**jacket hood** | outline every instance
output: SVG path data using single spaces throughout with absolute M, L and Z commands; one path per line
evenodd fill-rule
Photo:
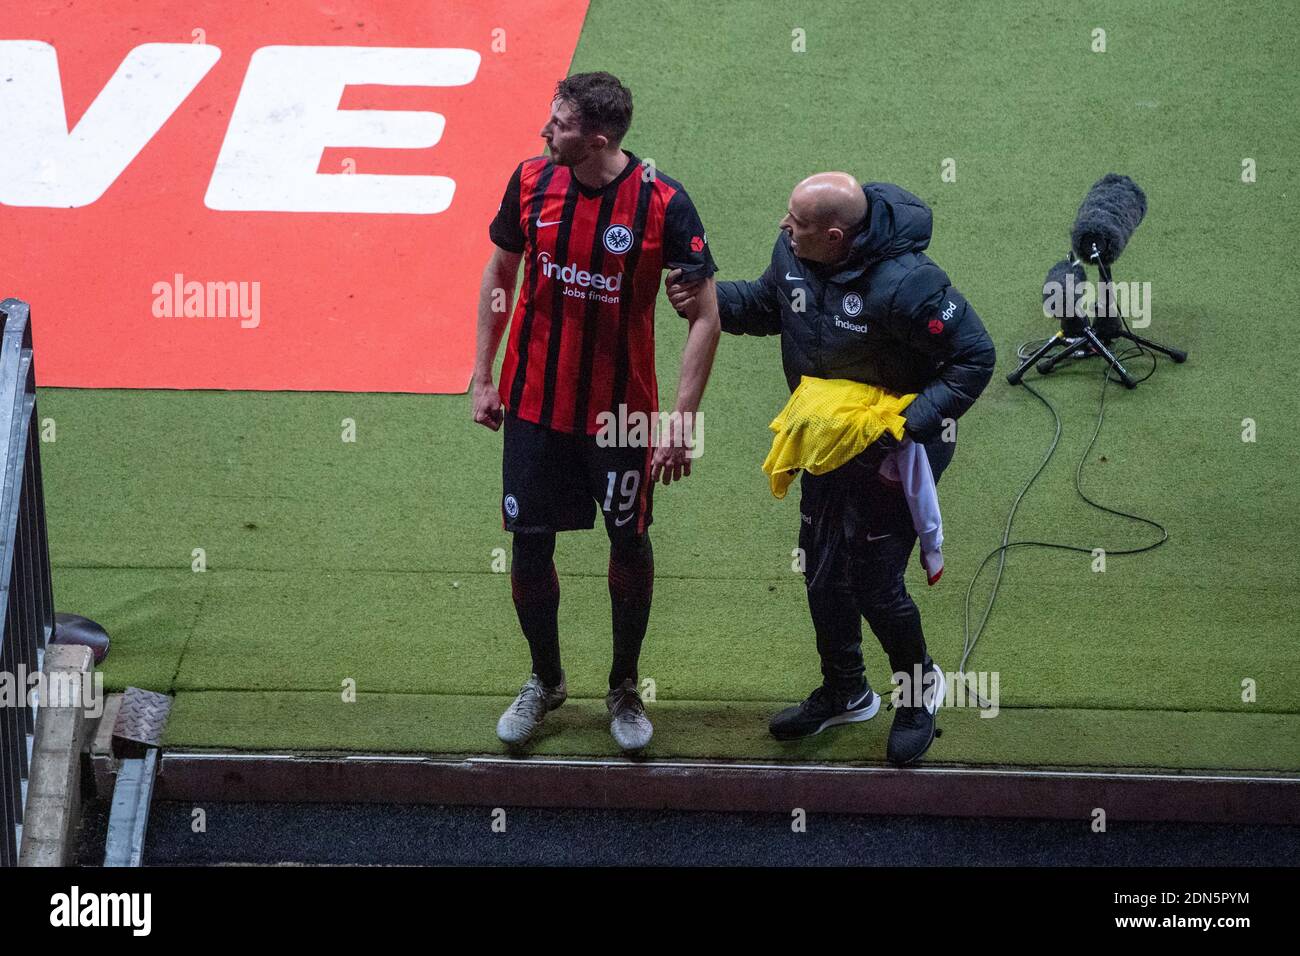
M 876 262 L 911 252 L 920 252 L 928 247 L 932 232 L 932 213 L 927 204 L 911 193 L 893 184 L 873 182 L 862 186 L 868 202 L 867 225 L 855 239 L 848 258 L 830 278 L 837 282 L 850 281 Z

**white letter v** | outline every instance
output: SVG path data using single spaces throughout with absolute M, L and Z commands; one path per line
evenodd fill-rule
M 0 41 L 0 126 L 8 140 L 0 150 L 0 204 L 65 208 L 89 205 L 99 199 L 221 57 L 220 49 L 206 44 L 150 43 L 133 48 L 70 133 L 68 127 L 55 47 L 38 40 Z

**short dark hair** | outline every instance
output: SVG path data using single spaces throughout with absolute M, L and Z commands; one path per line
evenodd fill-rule
M 632 115 L 632 94 L 615 76 L 607 72 L 589 72 L 570 76 L 557 84 L 555 97 L 571 104 L 577 113 L 581 132 L 585 134 L 603 134 L 614 144 L 620 143 L 630 126 Z

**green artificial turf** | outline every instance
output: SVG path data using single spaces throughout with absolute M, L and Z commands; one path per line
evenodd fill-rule
M 1053 708 L 1005 711 L 983 720 L 974 709 L 952 710 L 939 721 L 944 731 L 926 757 L 929 762 L 997 766 L 1148 767 L 1252 771 L 1300 767 L 1300 720 L 1297 716 Z M 455 754 L 503 753 L 492 729 L 509 697 L 394 694 L 361 695 L 348 704 L 338 695 L 321 693 L 203 691 L 180 694 L 169 721 L 166 744 L 175 747 L 224 748 L 277 750 L 285 747 L 284 725 L 292 725 L 295 748 L 335 750 L 341 735 L 355 750 Z M 649 705 L 657 730 L 643 756 L 651 759 L 741 757 L 754 760 L 883 762 L 890 716 L 884 710 L 871 722 L 833 730 L 798 742 L 779 743 L 766 732 L 766 720 L 777 701 L 658 701 Z M 607 714 L 600 699 L 572 699 L 549 717 L 528 752 L 541 756 L 610 756 Z
M 1152 282 L 1151 337 L 1189 350 L 1185 366 L 1164 362 L 1136 392 L 1109 386 L 1104 426 L 1082 472 L 1089 497 L 1164 524 L 1170 540 L 1144 555 L 1110 555 L 1101 574 L 1086 553 L 1012 548 L 996 606 L 968 668 L 1000 673 L 1000 716 L 953 711 L 933 758 L 961 762 L 1300 770 L 1300 658 L 1296 645 L 1300 444 L 1290 314 L 1295 282 L 1284 260 L 1300 225 L 1294 185 L 1300 136 L 1286 109 L 1300 94 L 1293 58 L 1300 27 L 1291 5 L 1136 2 L 1074 7 L 1045 4 L 769 3 L 605 2 L 593 2 L 572 70 L 611 69 L 635 91 L 635 121 L 625 145 L 686 185 L 701 213 L 723 278 L 755 277 L 764 267 L 792 183 L 823 168 L 899 183 L 933 205 L 936 231 L 930 251 L 984 318 L 1000 353 L 995 379 L 961 424 L 957 453 L 939 486 L 946 536 L 944 578 L 929 589 L 915 561 L 907 574 L 936 661 L 951 671 L 961 658 L 964 596 L 980 560 L 999 543 L 1008 508 L 1051 444 L 1053 418 L 1033 396 L 1004 382 L 1020 343 L 1052 333 L 1038 306 L 1043 273 L 1065 251 L 1075 208 L 1090 185 L 1109 170 L 1132 175 L 1147 193 L 1151 210 L 1116 268 L 1116 278 Z M 497 753 L 491 726 L 529 668 L 499 557 L 510 547 L 499 521 L 500 437 L 470 423 L 465 396 L 41 389 L 39 414 L 56 422 L 56 440 L 42 447 L 56 604 L 104 623 L 115 639 L 105 681 L 178 693 L 168 741 L 172 745 Z M 761 471 L 770 420 L 786 399 L 777 340 L 724 338 L 705 402 L 705 449 L 690 480 L 656 492 L 656 594 L 641 674 L 656 681 L 656 756 L 879 759 L 888 716 L 786 750 L 762 734 L 772 707 L 801 698 L 820 678 L 800 580 L 790 567 L 798 520 L 796 498 L 773 500 Z M 1087 507 L 1073 492 L 1075 468 L 1096 426 L 1102 367 L 1093 361 L 1030 381 L 1060 409 L 1063 433 L 1055 456 L 1021 505 L 1012 538 L 1121 550 L 1156 541 L 1154 528 Z M 538 752 L 585 754 L 611 750 L 599 713 L 610 643 L 602 532 L 560 536 L 562 646 L 577 705 L 559 711 Z M 684 325 L 661 301 L 658 348 L 662 400 L 672 401 Z M 869 677 L 886 687 L 885 659 L 867 633 Z M 972 628 L 987 600 L 992 564 L 974 589 Z M 348 678 L 361 694 L 356 705 L 335 704 Z M 1090 52 L 1095 27 L 1107 30 L 1107 53 Z M 1258 182 L 1240 181 L 1244 157 L 1257 161 Z M 340 441 L 342 418 L 356 420 L 357 442 Z M 806 30 L 807 53 L 790 52 L 793 29 Z M 940 181 L 944 159 L 956 159 L 957 182 Z M 1242 442 L 1244 418 L 1255 420 L 1258 440 Z M 194 548 L 204 549 L 207 571 L 191 571 Z

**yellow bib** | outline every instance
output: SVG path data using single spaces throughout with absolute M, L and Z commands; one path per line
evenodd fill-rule
M 784 497 L 798 470 L 803 469 L 818 475 L 834 470 L 858 455 L 888 430 L 898 441 L 903 439 L 905 419 L 901 413 L 916 397 L 916 393 L 901 396 L 879 387 L 848 380 L 828 380 L 804 375 L 785 406 L 769 427 L 775 434 L 770 451 L 762 467 L 770 479 L 772 494 L 779 499 Z

